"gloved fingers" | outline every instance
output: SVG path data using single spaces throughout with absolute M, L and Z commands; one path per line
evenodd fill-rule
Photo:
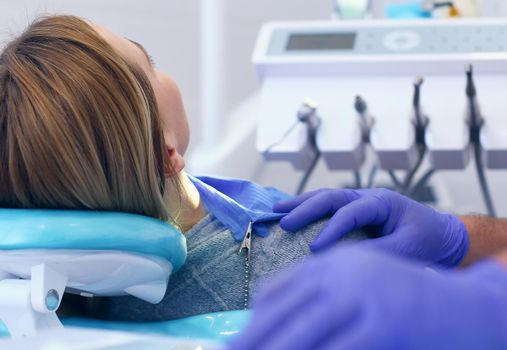
M 357 199 L 358 195 L 352 190 L 330 190 L 328 191 L 318 193 L 312 196 L 295 208 L 280 221 L 280 226 L 285 230 L 293 232 L 298 230 L 324 217 L 331 215 L 344 206 Z
M 388 253 L 419 260 L 427 262 L 432 262 L 431 256 L 435 254 L 423 243 L 419 241 L 414 235 L 414 227 L 408 226 L 403 228 L 395 230 L 391 234 L 381 237 L 362 241 L 357 243 L 364 246 L 368 246 L 388 252 Z
M 292 349 L 311 350 L 316 349 L 321 342 L 332 334 L 339 333 L 342 328 L 346 327 L 357 311 L 355 303 L 347 298 L 344 298 L 343 302 L 336 302 L 327 298 L 321 299 L 322 294 L 315 294 L 313 298 L 307 303 L 301 306 L 301 308 L 283 323 L 278 325 L 276 331 L 268 337 L 259 336 L 259 343 L 256 349 Z
M 360 198 L 354 201 L 338 210 L 328 222 L 311 244 L 311 249 L 314 253 L 332 245 L 346 234 L 355 229 L 370 225 L 378 225 L 383 223 L 388 219 L 389 215 L 388 210 L 384 204 L 376 196 L 369 196 Z
M 311 300 L 314 295 L 315 286 L 310 283 L 299 283 L 296 288 L 290 288 L 284 291 L 286 292 L 275 298 L 264 296 L 259 299 L 254 308 L 254 314 L 249 324 L 243 331 L 240 337 L 242 343 L 237 343 L 237 349 L 259 349 L 258 344 L 265 338 L 269 337 L 278 330 L 280 326 L 288 322 Z
M 324 191 L 328 191 L 329 189 L 322 188 L 308 192 L 302 194 L 290 199 L 280 201 L 274 204 L 272 210 L 277 213 L 288 213 L 296 207 L 308 199 L 319 193 Z

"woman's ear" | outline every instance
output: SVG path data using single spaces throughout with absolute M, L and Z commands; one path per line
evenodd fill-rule
M 173 146 L 165 146 L 164 167 L 164 173 L 165 177 L 169 177 L 173 176 L 177 174 L 183 170 L 185 166 L 185 161 L 183 158 L 176 150 Z

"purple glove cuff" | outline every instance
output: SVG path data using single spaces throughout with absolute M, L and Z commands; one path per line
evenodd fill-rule
M 437 262 L 440 265 L 447 267 L 453 267 L 458 266 L 467 254 L 469 247 L 469 235 L 465 225 L 457 216 L 450 214 L 441 214 L 446 216 L 447 222 L 446 236 L 448 239 L 444 250 L 449 253 Z

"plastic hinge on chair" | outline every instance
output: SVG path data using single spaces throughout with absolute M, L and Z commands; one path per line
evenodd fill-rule
M 27 336 L 42 330 L 63 328 L 63 327 L 56 314 L 67 283 L 67 277 L 59 273 L 45 264 L 42 264 L 31 267 L 31 280 L 15 279 L 7 273 L 0 273 L 0 318 L 7 328 L 12 338 L 18 337 Z

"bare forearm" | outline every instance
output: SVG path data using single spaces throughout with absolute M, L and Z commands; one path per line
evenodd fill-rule
M 495 254 L 494 258 L 499 262 L 506 268 L 507 268 L 507 248 L 504 248 L 504 249 L 496 254 Z
M 466 266 L 486 257 L 499 254 L 501 253 L 507 264 L 507 219 L 499 219 L 476 215 L 464 215 L 459 218 L 464 222 L 469 234 L 469 250 L 461 265 Z

